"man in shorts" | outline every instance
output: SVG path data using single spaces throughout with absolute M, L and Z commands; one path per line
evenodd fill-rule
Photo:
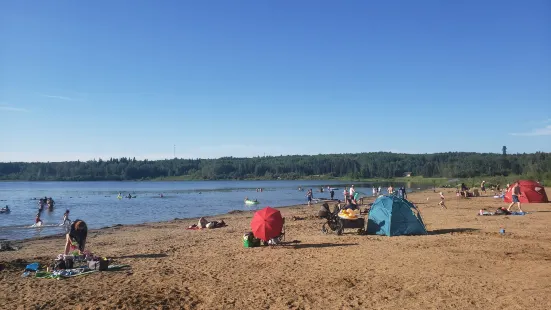
M 516 202 L 519 210 L 519 212 L 523 212 L 521 208 L 521 204 L 519 198 L 519 197 L 521 194 L 519 182 L 516 182 L 513 187 L 512 190 L 512 202 L 507 209 L 507 211 L 511 212 L 511 208 Z
M 485 181 L 482 181 L 481 185 L 480 186 L 481 192 L 485 192 L 483 193 L 486 194 Z
M 445 205 L 445 198 L 443 194 L 443 192 L 441 192 L 439 193 L 440 197 L 440 202 L 437 204 L 440 205 L 442 209 L 447 209 L 447 207 Z

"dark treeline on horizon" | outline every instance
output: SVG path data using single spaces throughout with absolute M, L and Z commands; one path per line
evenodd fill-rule
M 227 157 L 216 159 L 173 159 L 149 161 L 125 158 L 102 160 L 41 163 L 35 162 L 31 163 L 21 162 L 0 163 L 0 180 L 26 180 L 30 181 L 51 180 L 79 181 L 122 180 L 143 180 L 159 178 L 184 176 L 189 179 L 206 180 L 229 179 L 273 179 L 277 178 L 288 179 L 298 179 L 311 176 L 360 178 L 383 178 L 402 177 L 407 172 L 426 177 L 469 178 L 483 176 L 496 176 L 521 175 L 537 179 L 551 180 L 551 153 L 517 154 L 506 155 L 502 154 L 454 152 L 430 154 L 399 154 L 384 152 L 375 153 L 273 156 L 244 158 Z

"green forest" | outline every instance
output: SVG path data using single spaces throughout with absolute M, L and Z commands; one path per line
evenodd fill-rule
M 318 178 L 364 179 L 381 178 L 389 179 L 403 176 L 410 171 L 413 176 L 452 178 L 460 178 L 518 176 L 539 180 L 551 180 L 551 153 L 509 154 L 453 152 L 430 154 L 400 154 L 385 152 L 375 153 L 272 156 L 245 158 L 228 157 L 216 159 L 173 159 L 149 161 L 126 158 L 111 158 L 107 160 L 60 162 L 20 162 L 0 163 L 0 180 L 44 181 L 48 180 L 67 181 L 138 180 L 170 179 L 191 180 L 297 179 Z

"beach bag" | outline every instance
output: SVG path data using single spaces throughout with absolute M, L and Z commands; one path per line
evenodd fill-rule
M 57 259 L 59 260 L 55 260 L 54 265 L 54 270 L 62 270 L 66 269 L 65 261 L 62 259 Z
M 100 259 L 98 260 L 93 260 L 88 262 L 88 268 L 92 270 L 95 270 L 104 271 L 108 270 L 109 262 L 109 260 L 105 259 Z
M 257 247 L 260 246 L 260 239 L 255 238 L 251 231 L 247 233 L 243 235 L 243 244 L 245 248 Z
M 71 257 L 65 257 L 64 261 L 65 265 L 65 269 L 73 269 L 74 264 L 73 262 L 73 258 Z

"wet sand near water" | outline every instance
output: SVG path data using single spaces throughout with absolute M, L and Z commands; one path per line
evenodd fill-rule
M 492 209 L 506 204 L 489 196 L 465 199 L 455 198 L 455 189 L 443 189 L 448 209 L 444 210 L 437 206 L 439 194 L 428 191 L 410 194 L 410 198 L 420 209 L 431 235 L 401 237 L 359 236 L 350 228 L 342 236 L 321 234 L 320 230 L 324 220 L 315 218 L 320 205 L 279 208 L 286 219 L 287 241 L 297 240 L 301 242 L 275 247 L 243 248 L 242 235 L 249 230 L 252 211 L 208 218 L 212 220 L 223 219 L 230 226 L 218 229 L 193 231 L 184 229 L 198 221 L 194 219 L 109 228 L 91 231 L 88 238 L 88 248 L 94 253 L 114 259 L 115 263 L 132 265 L 129 271 L 103 272 L 65 280 L 52 280 L 21 277 L 25 264 L 30 262 L 51 263 L 54 257 L 63 251 L 65 237 L 52 237 L 21 242 L 21 250 L 0 252 L 0 262 L 8 267 L 0 273 L 1 309 L 369 309 L 551 309 L 551 204 L 525 204 L 523 209 L 531 213 L 524 216 L 476 216 L 480 208 Z M 503 227 L 507 233 L 500 235 L 499 230 Z

